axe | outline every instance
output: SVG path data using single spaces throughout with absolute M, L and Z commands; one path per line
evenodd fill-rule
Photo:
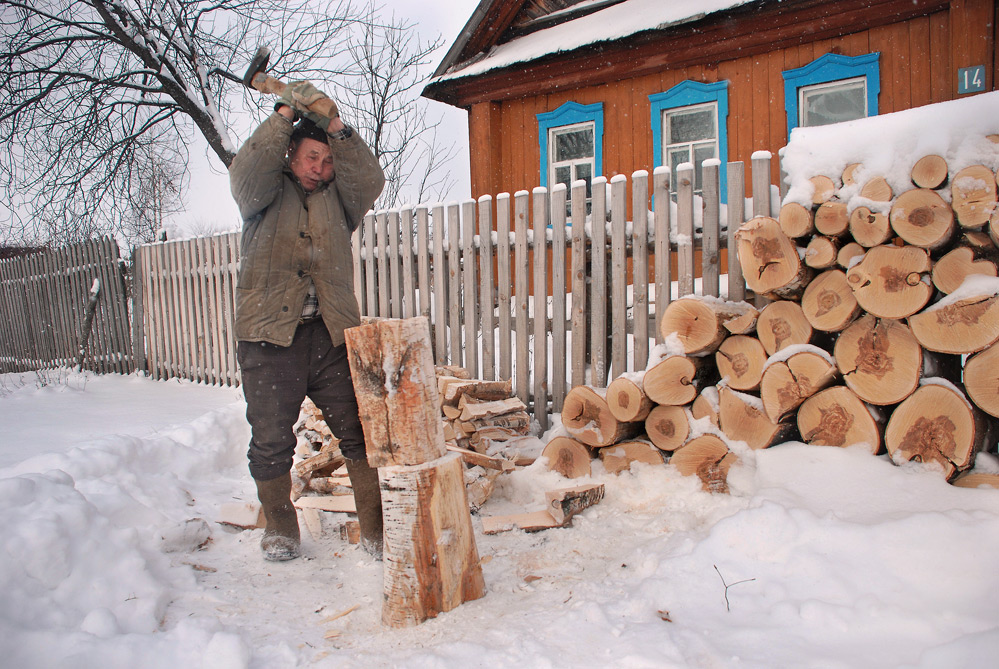
M 269 60 L 270 48 L 263 46 L 258 49 L 242 79 L 243 84 L 250 88 L 269 94 L 280 95 L 284 92 L 287 84 L 276 78 L 269 76 L 265 73 Z M 330 119 L 336 118 L 339 114 L 336 103 L 329 98 L 324 97 L 305 107 L 308 110 Z

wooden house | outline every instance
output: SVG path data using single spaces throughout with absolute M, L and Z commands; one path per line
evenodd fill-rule
M 468 110 L 471 190 L 474 197 L 603 175 L 607 177 L 693 161 L 697 166 L 706 158 L 749 162 L 754 151 L 769 150 L 776 157 L 794 127 L 825 124 L 896 111 L 993 90 L 999 65 L 996 52 L 997 1 L 991 0 L 555 0 L 482 0 L 426 87 L 422 95 Z M 774 160 L 772 184 L 779 180 L 779 162 Z

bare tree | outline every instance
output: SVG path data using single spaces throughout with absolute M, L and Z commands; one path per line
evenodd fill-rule
M 160 186 L 181 190 L 187 171 L 187 142 L 199 133 L 223 165 L 230 165 L 236 149 L 230 130 L 235 102 L 248 93 L 239 80 L 259 43 L 270 43 L 274 52 L 270 69 L 277 77 L 316 78 L 349 74 L 348 35 L 364 17 L 348 0 L 331 0 L 322 4 L 303 0 L 0 0 L 0 73 L 4 94 L 0 99 L 0 142 L 10 150 L 0 153 L 0 187 L 9 202 L 12 236 L 62 243 L 109 232 L 124 235 L 121 222 L 129 219 L 144 187 L 151 160 L 182 166 L 181 172 L 159 170 L 159 176 L 170 175 Z M 251 96 L 260 110 L 273 103 Z
M 426 102 L 418 96 L 428 76 L 423 73 L 433 53 L 441 44 L 441 38 L 423 43 L 409 22 L 393 20 L 383 23 L 378 21 L 370 8 L 365 19 L 353 34 L 348 49 L 356 70 L 354 75 L 335 82 L 351 118 L 381 163 L 386 176 L 386 186 L 375 207 L 381 209 L 399 206 L 405 200 L 419 202 L 432 195 L 439 197 L 455 184 L 446 166 L 456 153 L 455 145 L 441 146 L 436 132 L 441 121 L 429 119 Z

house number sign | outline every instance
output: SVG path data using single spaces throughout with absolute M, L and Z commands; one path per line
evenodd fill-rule
M 984 65 L 978 65 L 958 69 L 958 94 L 962 94 L 985 91 L 985 69 Z

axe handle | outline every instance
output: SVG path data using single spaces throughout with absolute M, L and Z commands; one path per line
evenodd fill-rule
M 280 80 L 262 73 L 258 73 L 253 77 L 251 82 L 253 87 L 261 92 L 280 96 L 288 85 Z M 338 108 L 335 102 L 329 98 L 323 98 L 306 107 L 308 110 L 330 119 L 333 119 L 339 116 Z

